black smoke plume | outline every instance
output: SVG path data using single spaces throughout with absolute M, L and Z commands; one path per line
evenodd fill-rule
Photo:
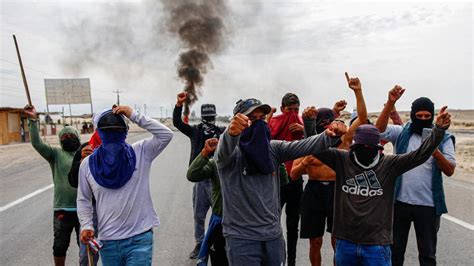
M 227 6 L 224 0 L 203 0 L 199 1 L 179 0 L 162 0 L 164 9 L 169 12 L 169 16 L 167 20 L 167 30 L 178 37 L 186 50 L 179 55 L 178 62 L 178 75 L 185 84 L 185 92 L 189 93 L 185 105 L 184 115 L 188 115 L 190 106 L 197 101 L 201 93 L 201 89 L 207 69 L 212 67 L 212 65 L 209 54 L 216 54 L 222 51 L 226 43 L 226 28 L 224 21 L 228 11 Z

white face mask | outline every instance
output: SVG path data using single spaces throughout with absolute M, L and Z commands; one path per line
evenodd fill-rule
M 356 152 L 352 153 L 354 154 L 354 159 L 357 164 L 361 167 L 365 169 L 369 169 L 372 168 L 378 164 L 380 157 L 380 153 L 377 153 L 376 157 L 375 157 L 373 162 L 370 165 L 366 166 L 359 162 L 359 160 L 357 158 Z

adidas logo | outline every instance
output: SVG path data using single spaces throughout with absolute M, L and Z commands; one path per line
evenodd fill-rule
M 365 171 L 364 173 L 357 175 L 353 178 L 346 180 L 346 184 L 342 186 L 342 190 L 347 193 L 354 195 L 373 197 L 374 196 L 379 196 L 383 195 L 383 190 L 377 178 L 375 173 L 371 170 L 369 171 Z

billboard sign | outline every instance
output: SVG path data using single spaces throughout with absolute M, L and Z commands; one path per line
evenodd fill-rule
M 46 98 L 47 105 L 79 104 L 92 104 L 90 84 L 90 79 L 86 78 L 81 79 L 44 79 L 45 86 Z

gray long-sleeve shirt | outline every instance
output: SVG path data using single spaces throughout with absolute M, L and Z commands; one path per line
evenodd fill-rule
M 81 229 L 93 229 L 92 212 L 93 214 L 92 199 L 93 194 L 96 201 L 98 223 L 99 239 L 104 240 L 118 240 L 128 238 L 144 232 L 160 224 L 159 219 L 154 209 L 151 197 L 149 182 L 149 175 L 152 162 L 164 149 L 168 145 L 172 138 L 173 134 L 170 129 L 158 122 L 148 117 L 142 115 L 134 111 L 129 119 L 148 131 L 154 135 L 149 138 L 136 142 L 132 146 L 136 155 L 136 169 L 131 178 L 125 185 L 118 189 L 108 189 L 97 184 L 90 171 L 88 157 L 84 159 L 80 166 L 79 175 L 79 181 L 77 197 L 77 209 L 79 220 L 81 225 Z
M 330 138 L 323 133 L 306 139 L 292 142 L 275 140 L 270 141 L 270 157 L 274 165 L 275 173 L 264 175 L 243 175 L 243 156 L 238 144 L 241 136 L 231 137 L 226 129 L 220 139 L 214 158 L 216 162 L 220 179 L 223 202 L 223 232 L 225 237 L 232 237 L 260 241 L 265 241 L 278 238 L 282 232 L 280 221 L 280 203 L 279 164 L 307 155 L 323 151 L 332 145 L 339 138 Z

